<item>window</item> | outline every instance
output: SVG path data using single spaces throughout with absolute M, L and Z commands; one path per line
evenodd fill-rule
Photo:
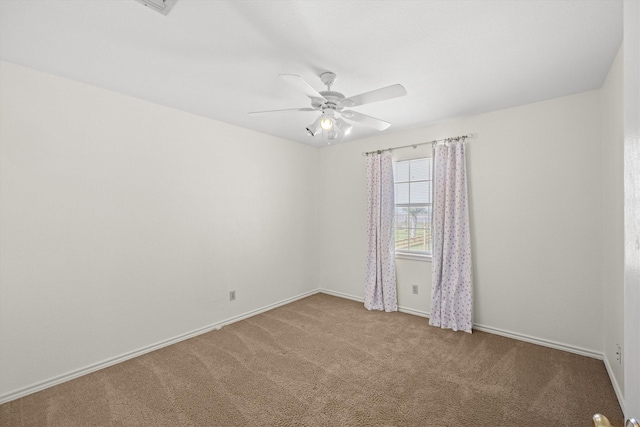
M 432 176 L 431 172 L 432 158 L 419 158 L 394 162 L 395 208 L 395 248 L 397 256 L 418 257 L 424 258 L 431 256 L 432 248 L 432 230 L 431 226 L 432 212 Z

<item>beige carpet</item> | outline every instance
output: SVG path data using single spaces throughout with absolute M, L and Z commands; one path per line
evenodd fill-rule
M 603 363 L 597 360 L 480 332 L 470 335 L 429 327 L 427 319 L 400 313 L 368 312 L 359 302 L 318 294 L 200 336 L 0 406 L 0 426 L 337 426 L 533 426 L 590 426 L 592 414 L 603 413 L 616 425 L 623 425 L 622 414 Z

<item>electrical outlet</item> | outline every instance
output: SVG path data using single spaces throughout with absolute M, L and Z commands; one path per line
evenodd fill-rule
M 413 285 L 412 288 L 413 294 L 418 294 L 418 285 Z
M 236 291 L 234 290 L 229 292 L 229 299 L 230 301 L 234 301 L 236 298 Z
M 616 359 L 620 365 L 621 363 L 622 365 L 622 353 L 621 346 L 618 344 L 616 344 L 616 350 L 617 348 L 616 355 Z

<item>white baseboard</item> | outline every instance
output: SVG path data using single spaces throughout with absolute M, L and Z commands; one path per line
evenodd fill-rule
M 159 349 L 186 340 L 213 330 L 218 330 L 225 326 L 270 310 L 275 308 L 309 296 L 320 292 L 316 289 L 298 295 L 221 321 L 151 345 L 90 365 L 20 389 L 4 394 L 0 396 L 0 404 L 8 402 L 68 381 L 125 361 Z
M 218 323 L 219 327 L 218 329 L 225 325 L 231 324 L 236 322 L 276 308 L 307 297 L 319 293 L 318 289 L 313 289 L 315 290 L 308 291 L 290 298 L 285 299 L 277 302 L 245 313 L 237 316 L 232 317 L 222 322 Z M 201 335 L 199 333 L 195 335 Z
M 409 314 L 421 317 L 429 318 L 430 317 L 430 313 L 425 311 L 419 310 L 414 309 L 401 306 L 398 306 L 398 311 L 402 312 L 403 313 Z
M 618 383 L 614 374 L 610 363 L 605 353 L 603 360 L 605 367 L 609 376 L 617 398 L 620 406 L 624 415 L 625 412 L 624 403 L 624 399 L 622 391 Z
M 510 338 L 560 350 L 593 358 L 603 361 L 603 354 L 601 353 L 579 347 L 530 336 L 484 325 L 478 324 L 474 324 L 473 329 Z M 326 289 L 319 289 L 320 292 L 335 296 L 349 299 L 361 302 L 364 302 L 363 297 L 356 296 Z M 398 311 L 405 313 L 419 316 L 429 318 L 430 312 L 399 306 Z
M 476 323 L 473 327 L 473 329 L 517 340 L 531 343 L 564 351 L 589 357 L 594 358 L 599 360 L 603 360 L 603 354 L 590 350 L 578 347 L 560 343 L 548 340 L 517 333 Z M 364 302 L 364 298 L 344 293 L 321 288 L 319 291 L 320 292 L 335 296 L 349 299 L 361 302 Z M 429 318 L 430 312 L 399 306 L 398 311 L 405 313 L 419 316 Z
M 321 288 L 318 292 L 323 293 L 360 302 L 364 303 L 364 298 L 344 293 Z M 427 318 L 429 317 L 429 313 L 425 311 L 413 309 L 408 307 L 398 306 L 398 311 L 401 312 Z
M 336 291 L 320 288 L 317 292 L 323 293 L 334 296 L 352 300 L 360 302 L 364 302 L 364 301 L 363 297 L 360 297 Z
M 99 370 L 159 349 L 222 327 L 267 311 L 272 309 L 318 293 L 323 293 L 360 302 L 364 302 L 364 298 L 336 291 L 320 288 L 241 314 L 178 336 L 150 345 L 128 353 L 49 379 L 0 396 L 0 404 L 8 402 Z M 608 362 L 601 353 L 565 344 L 478 324 L 474 324 L 474 329 L 485 332 L 560 350 L 605 361 L 606 368 L 621 406 L 623 407 L 622 394 Z M 399 306 L 398 311 L 409 314 L 429 318 L 430 312 Z
M 474 324 L 473 329 L 522 341 L 551 348 L 568 352 L 601 360 L 603 359 L 603 354 L 595 351 L 553 341 L 539 338 L 527 335 L 479 324 Z

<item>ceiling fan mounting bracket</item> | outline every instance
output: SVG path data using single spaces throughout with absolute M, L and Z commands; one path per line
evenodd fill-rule
M 327 86 L 330 92 L 330 88 L 333 84 L 336 78 L 336 74 L 332 72 L 325 72 L 320 75 L 320 78 L 323 84 Z

